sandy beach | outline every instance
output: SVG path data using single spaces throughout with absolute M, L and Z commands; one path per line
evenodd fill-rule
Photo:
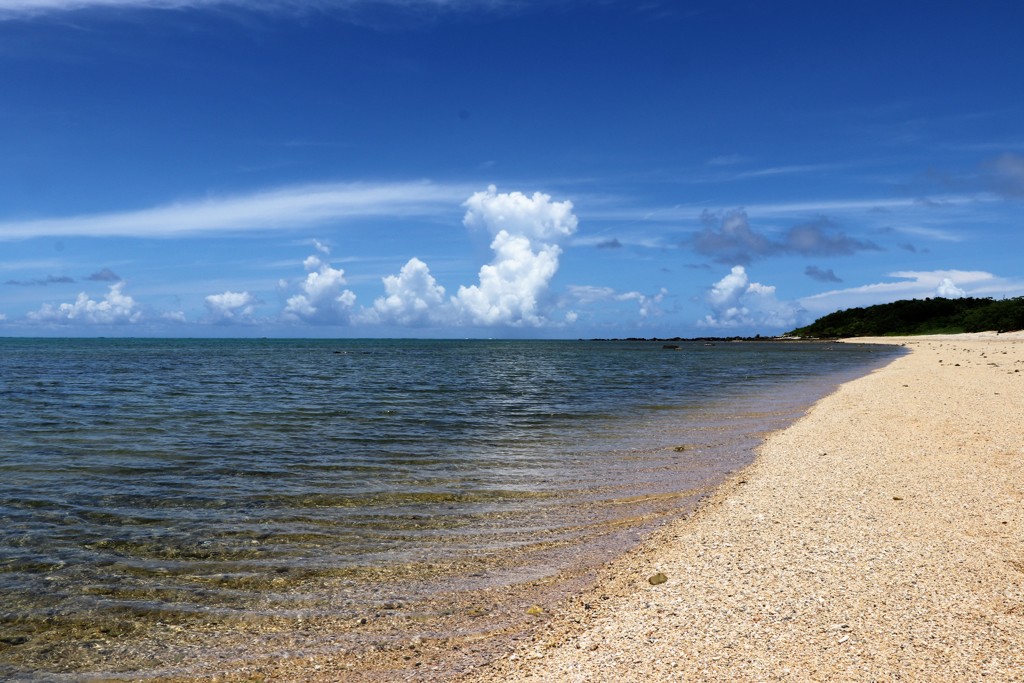
M 662 528 L 640 548 L 608 566 L 598 586 L 538 617 L 538 627 L 515 648 L 461 681 L 891 681 L 1024 681 L 1024 367 L 1024 334 L 985 334 L 857 340 L 904 345 L 913 352 L 867 376 L 844 385 L 817 404 L 799 422 L 767 438 L 755 463 L 725 484 L 695 515 Z

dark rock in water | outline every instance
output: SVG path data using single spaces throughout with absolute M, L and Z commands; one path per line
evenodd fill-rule
M 659 585 L 667 582 L 667 576 L 663 573 L 660 572 L 653 575 L 648 578 L 648 582 L 652 585 Z
M 26 636 L 0 636 L 0 643 L 13 646 L 20 645 L 27 643 L 30 639 Z

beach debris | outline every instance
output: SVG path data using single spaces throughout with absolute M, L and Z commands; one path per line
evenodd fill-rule
M 680 445 L 675 447 L 672 449 L 676 452 L 683 452 L 687 450 L 687 446 L 683 445 Z
M 544 614 L 544 609 L 538 605 L 533 605 L 526 610 L 526 614 L 533 616 L 540 616 Z
M 648 582 L 652 585 L 659 585 L 664 583 L 668 580 L 666 575 L 662 572 L 658 572 L 648 578 Z

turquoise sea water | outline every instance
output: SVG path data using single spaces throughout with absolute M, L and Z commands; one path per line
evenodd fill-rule
M 261 621 L 322 617 L 354 618 L 370 607 L 391 609 L 441 591 L 486 589 L 529 581 L 614 554 L 646 527 L 697 498 L 727 472 L 748 463 L 760 434 L 790 421 L 837 383 L 884 363 L 897 351 L 885 347 L 792 343 L 683 343 L 673 351 L 651 342 L 331 340 L 234 340 L 0 339 L 0 677 L 142 669 L 158 671 L 189 658 L 169 645 L 140 662 L 125 660 L 117 648 L 96 648 L 98 624 L 118 624 L 101 642 L 143 641 L 169 626 L 199 623 L 229 630 L 240 619 L 257 632 Z

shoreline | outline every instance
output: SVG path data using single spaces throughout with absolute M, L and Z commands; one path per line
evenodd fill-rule
M 596 586 L 565 602 L 514 649 L 470 675 L 436 679 L 470 681 L 853 680 L 1024 680 L 1024 432 L 1018 421 L 1024 402 L 1024 332 L 857 339 L 849 341 L 904 345 L 912 351 L 868 375 L 839 386 L 795 423 L 767 437 L 752 465 L 730 478 L 691 516 L 660 529 L 635 550 L 607 566 Z M 647 580 L 660 572 L 668 581 L 654 586 Z
M 659 368 L 687 368 L 710 353 L 730 376 L 733 390 L 693 391 L 682 405 L 666 400 L 666 410 L 644 409 L 629 416 L 611 412 L 605 430 L 586 434 L 593 441 L 575 441 L 580 452 L 605 457 L 581 464 L 578 482 L 600 481 L 592 497 L 567 498 L 565 504 L 542 506 L 514 541 L 522 541 L 512 550 L 462 556 L 454 548 L 431 564 L 392 564 L 352 580 L 334 577 L 306 579 L 307 592 L 290 588 L 300 583 L 271 571 L 256 572 L 250 593 L 262 599 L 250 609 L 217 610 L 217 591 L 237 584 L 229 578 L 200 586 L 211 591 L 212 610 L 198 609 L 194 614 L 178 609 L 172 589 L 180 583 L 139 580 L 110 595 L 138 599 L 156 596 L 152 618 L 143 602 L 126 604 L 127 610 L 81 610 L 79 618 L 38 623 L 16 623 L 0 638 L 0 678 L 10 675 L 21 680 L 78 675 L 120 680 L 194 680 L 231 679 L 307 680 L 311 669 L 338 672 L 346 680 L 398 680 L 409 675 L 450 677 L 498 658 L 511 642 L 546 619 L 531 612 L 535 606 L 554 614 L 560 601 L 586 590 L 605 566 L 669 521 L 690 512 L 734 471 L 747 467 L 764 435 L 791 423 L 839 383 L 887 361 L 880 347 L 839 348 L 833 344 L 820 348 L 750 350 L 749 345 L 711 351 L 694 346 L 680 356 L 643 348 Z M 639 347 L 630 344 L 619 351 L 633 357 Z M 291 610 L 274 609 L 281 604 L 293 605 Z M 559 510 L 573 516 L 565 523 Z
M 805 415 L 764 439 L 753 462 L 716 485 L 693 510 L 655 529 L 638 546 L 600 566 L 586 583 L 538 613 L 519 612 L 520 627 L 446 637 L 416 636 L 402 646 L 362 653 L 337 649 L 274 660 L 258 657 L 218 674 L 157 675 L 153 681 L 336 681 L 343 680 L 488 682 L 493 681 L 829 680 L 975 680 L 983 671 L 990 680 L 1021 680 L 1003 672 L 1024 669 L 1024 594 L 1020 586 L 1024 577 L 1024 436 L 1016 425 L 1024 400 L 1024 333 L 848 340 L 857 343 L 900 344 L 913 351 L 842 385 L 810 406 Z M 936 520 L 956 518 L 958 534 L 978 517 L 993 517 L 976 503 L 999 485 L 1011 491 L 997 508 L 1006 513 L 995 522 L 1002 555 L 987 546 L 970 557 L 937 558 L 936 550 L 962 541 Z M 879 468 L 879 463 L 913 465 L 915 447 L 945 467 L 978 438 L 957 426 L 963 423 L 983 435 L 1003 470 L 991 473 L 974 462 L 936 478 L 919 468 Z M 1002 577 L 984 593 L 989 609 L 957 612 L 960 583 L 933 585 L 935 576 L 988 576 L 966 561 L 1001 556 Z M 967 498 L 952 501 L 921 483 L 957 481 L 965 473 L 986 475 Z M 288 629 L 331 634 L 330 623 L 301 622 Z M 953 614 L 952 625 L 935 618 L 934 596 L 948 598 L 939 610 Z M 973 436 L 952 444 L 932 437 L 938 422 L 952 437 Z M 972 636 L 973 656 L 958 655 L 965 632 Z M 876 625 L 901 625 L 896 637 L 879 631 Z M 892 427 L 894 417 L 913 421 L 912 428 Z M 909 511 L 917 517 L 893 521 L 890 513 Z M 987 619 L 988 631 L 974 638 L 979 622 Z M 662 572 L 666 582 L 653 586 L 647 580 Z M 896 473 L 899 492 L 885 479 Z M 103 680 L 124 680 L 115 673 Z

